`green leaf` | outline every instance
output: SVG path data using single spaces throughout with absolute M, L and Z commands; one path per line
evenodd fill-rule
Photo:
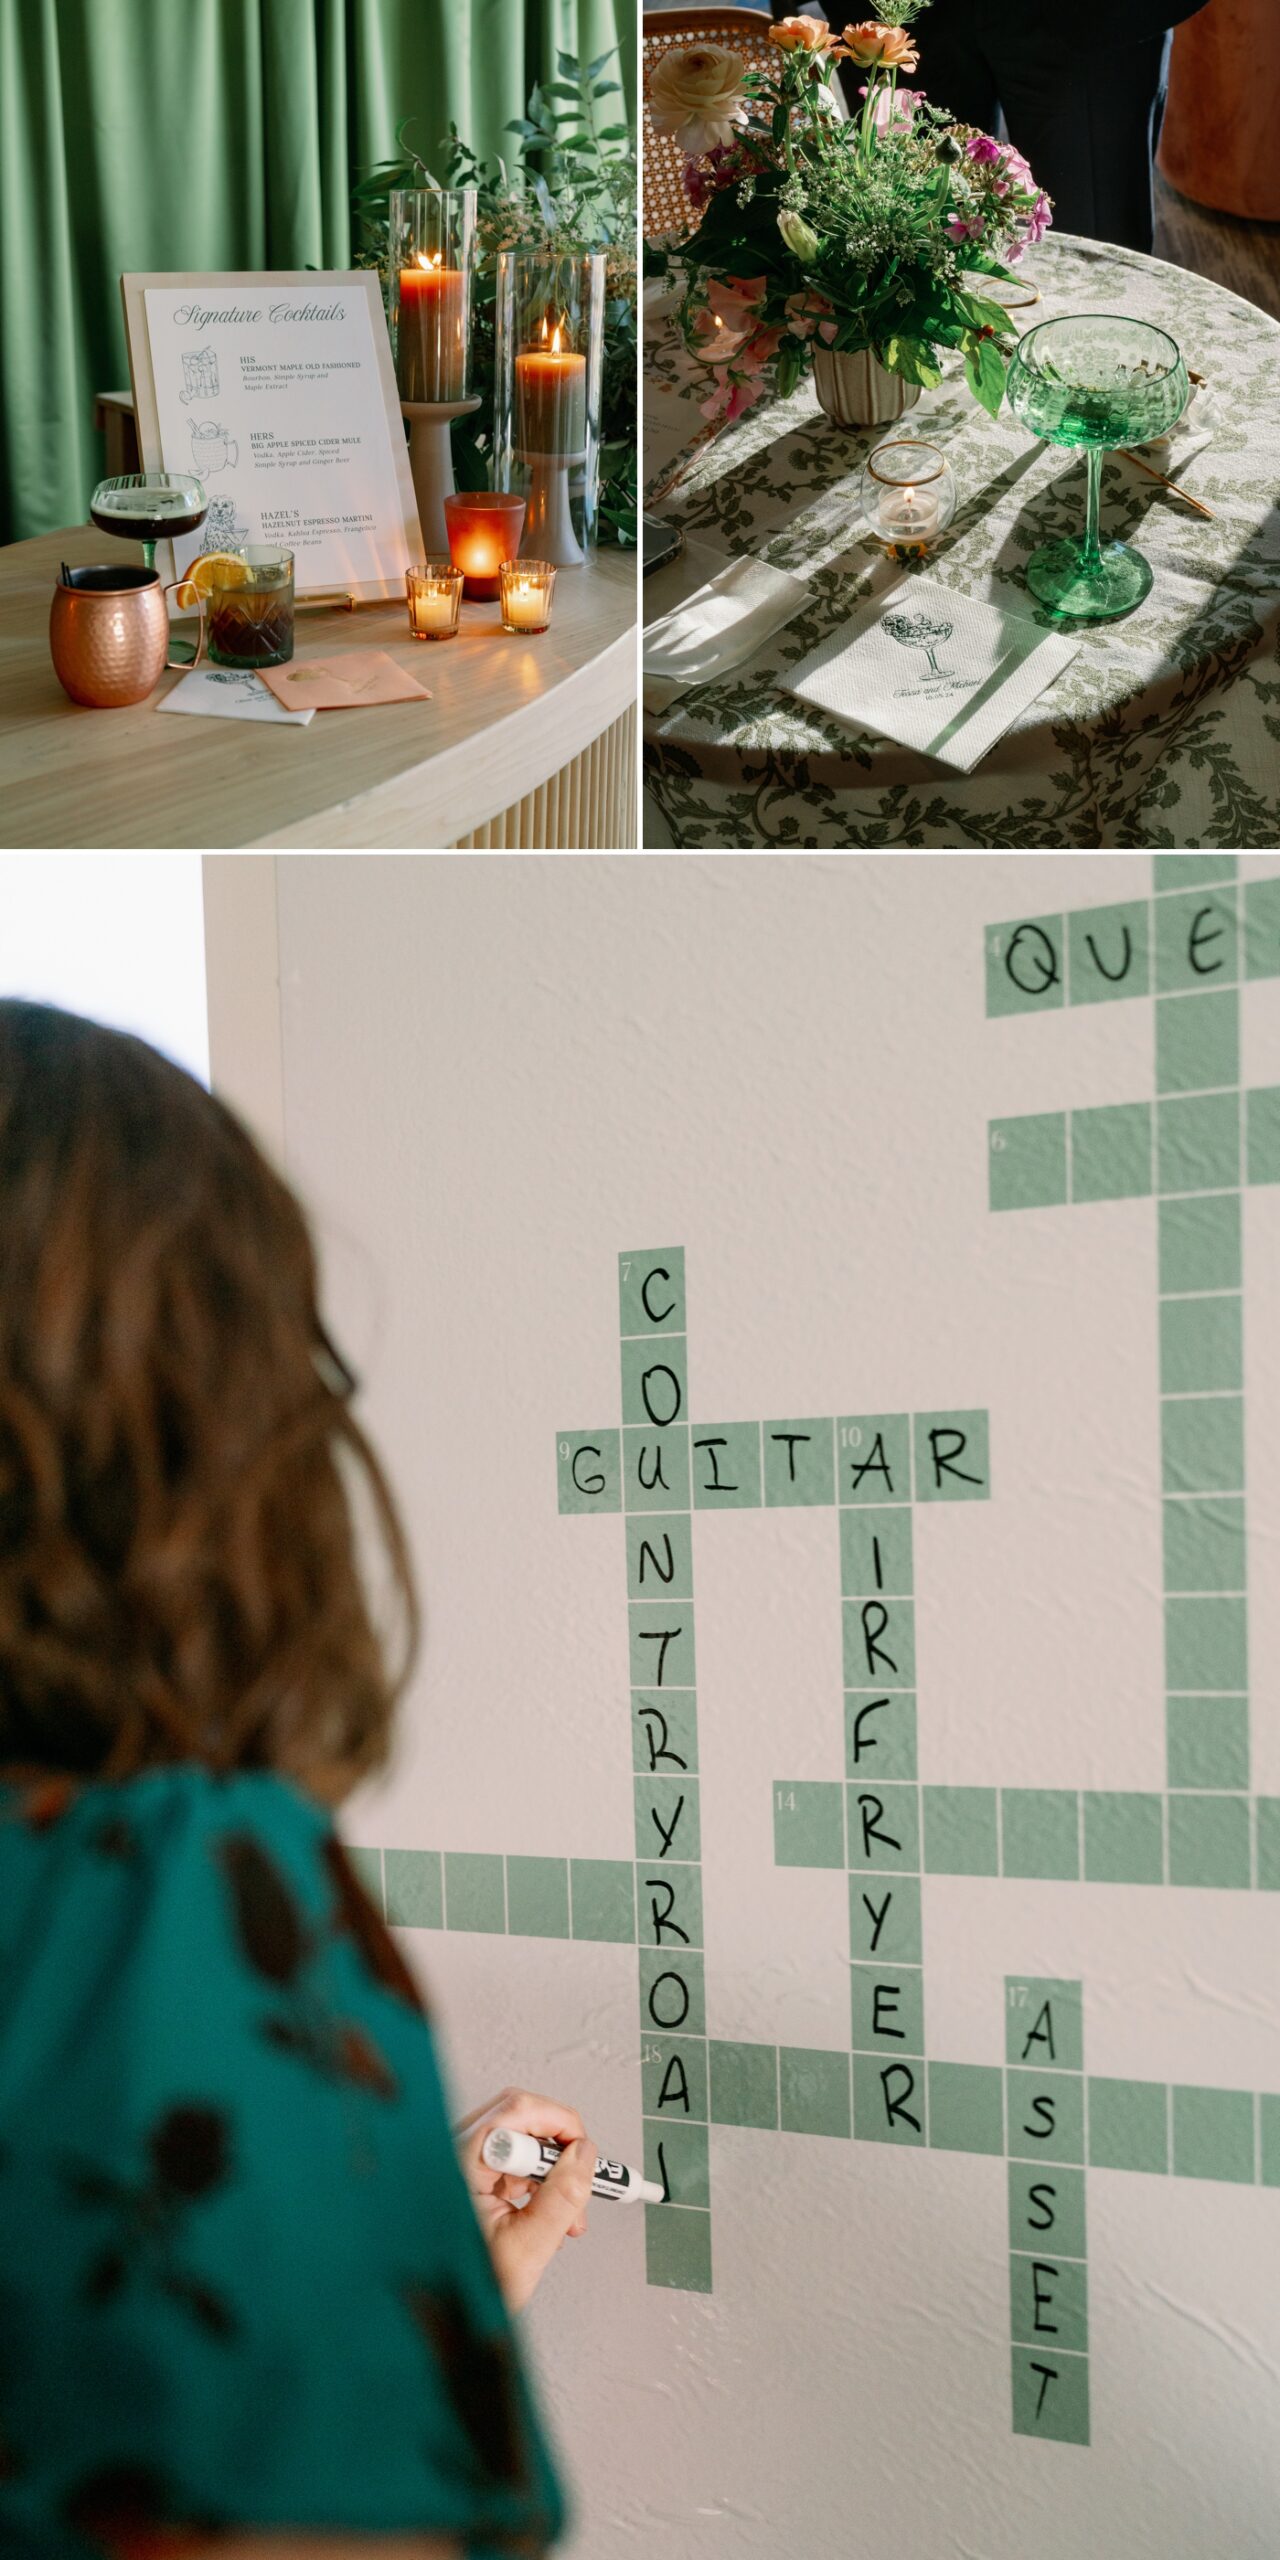
M 579 62 L 576 56 L 557 49 L 557 66 L 560 72 L 576 82 L 579 76 Z
M 980 403 L 993 418 L 998 414 L 1004 394 L 1006 371 L 1004 363 L 991 340 L 978 338 L 970 341 L 965 347 L 965 370 L 969 386 Z
M 630 141 L 631 137 L 630 127 L 625 124 L 616 124 L 601 128 L 597 139 L 604 141 Z

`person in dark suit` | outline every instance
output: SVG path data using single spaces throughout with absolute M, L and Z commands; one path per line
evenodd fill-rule
M 1053 202 L 1057 229 L 1150 252 L 1153 238 L 1153 161 L 1163 103 L 1171 28 L 1203 5 L 1203 0 L 1110 0 L 1102 23 L 1087 23 L 1059 0 L 933 0 L 910 29 L 921 59 L 912 84 L 963 122 L 992 132 L 1002 109 L 1011 144 L 1024 155 Z M 827 16 L 835 29 L 844 23 L 842 8 L 802 0 L 771 0 L 775 20 L 794 13 Z M 844 76 L 854 94 L 863 76 L 846 65 Z

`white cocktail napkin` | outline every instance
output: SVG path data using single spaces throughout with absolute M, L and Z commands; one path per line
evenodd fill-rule
M 813 600 L 807 584 L 759 559 L 735 556 L 717 575 L 644 631 L 642 651 L 645 707 L 652 712 L 664 710 L 680 693 L 712 681 L 748 661 L 763 643 Z
M 306 725 L 316 716 L 314 707 L 293 711 L 282 708 L 254 670 L 239 671 L 206 667 L 192 670 L 179 681 L 156 707 L 163 712 L 181 712 L 290 725 Z
M 1078 653 L 1080 640 L 1056 635 L 1025 619 L 917 576 L 904 579 L 865 603 L 784 679 L 785 689 L 858 728 L 872 731 L 968 774 Z

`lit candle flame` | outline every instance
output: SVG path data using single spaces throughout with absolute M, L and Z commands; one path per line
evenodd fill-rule
M 429 270 L 441 268 L 442 262 L 442 253 L 425 253 L 420 250 L 414 253 L 419 267 Z

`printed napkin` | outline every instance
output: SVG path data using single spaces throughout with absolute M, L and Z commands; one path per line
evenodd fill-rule
M 313 710 L 372 706 L 407 700 L 431 699 L 430 691 L 384 651 L 365 648 L 309 659 L 262 671 L 262 681 L 288 710 L 306 706 Z
M 868 600 L 785 678 L 785 688 L 827 712 L 967 774 L 1075 657 L 1081 642 L 1049 632 L 1024 617 L 957 593 L 923 577 L 910 577 Z
M 709 682 L 745 663 L 775 631 L 784 626 L 812 600 L 808 585 L 756 558 L 734 557 L 711 580 L 644 631 L 642 653 L 645 708 L 659 713 L 684 691 Z
M 202 666 L 187 673 L 156 706 L 160 712 L 179 712 L 291 725 L 307 725 L 314 715 L 313 709 L 284 709 L 265 689 L 263 680 L 255 670 L 239 671 Z

